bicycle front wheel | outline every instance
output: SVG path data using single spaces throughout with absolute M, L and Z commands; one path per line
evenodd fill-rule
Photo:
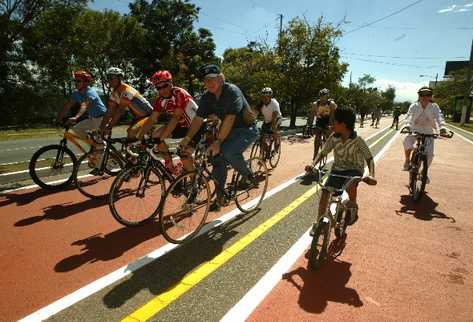
M 414 201 L 418 201 L 421 197 L 425 190 L 426 183 L 427 179 L 428 165 L 427 158 L 424 154 L 418 158 L 417 164 L 413 170 L 411 176 L 411 186 L 412 194 Z
M 130 227 L 134 227 L 142 225 L 146 223 L 156 216 L 159 210 L 165 189 L 164 180 L 159 172 L 154 167 L 143 165 L 138 165 L 122 171 L 115 179 L 110 190 L 109 201 L 109 207 L 114 218 L 123 225 Z
M 323 217 L 319 221 L 315 230 L 314 233 L 309 252 L 308 268 L 311 270 L 317 270 L 323 262 L 327 257 L 327 250 L 329 242 L 330 236 L 330 225 L 327 218 Z
M 238 174 L 234 188 L 234 196 L 235 202 L 239 210 L 245 213 L 251 212 L 260 206 L 264 198 L 268 184 L 268 170 L 264 161 L 259 158 L 252 158 L 247 161 L 252 174 L 256 180 L 255 184 L 253 184 L 243 189 L 241 188 L 242 184 L 241 183 L 244 178 L 239 174 Z
M 33 154 L 29 164 L 29 172 L 32 179 L 36 184 L 44 189 L 53 190 L 61 190 L 71 185 L 74 179 L 74 167 L 77 162 L 77 160 L 73 152 L 65 146 L 59 145 L 50 145 L 41 148 Z
M 281 155 L 281 143 L 279 138 L 278 141 L 274 140 L 272 142 L 270 150 L 269 163 L 272 169 L 276 168 L 279 162 Z
M 206 177 L 195 172 L 190 172 L 182 175 L 175 180 L 167 190 L 160 213 L 160 222 L 163 235 L 167 241 L 178 244 L 182 243 L 194 237 L 199 231 L 205 222 L 207 217 L 211 197 L 209 184 Z
M 89 165 L 89 160 L 95 156 L 90 153 L 83 154 L 77 162 L 76 179 L 75 181 L 77 189 L 86 196 L 93 199 L 99 199 L 106 198 L 110 191 L 115 175 L 119 173 L 123 165 L 120 159 L 112 153 L 108 155 L 104 155 L 105 163 L 102 172 L 102 168 L 95 168 Z

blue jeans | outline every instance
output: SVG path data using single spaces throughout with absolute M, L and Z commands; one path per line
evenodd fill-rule
M 258 131 L 255 125 L 245 128 L 233 128 L 225 140 L 220 147 L 220 154 L 213 159 L 213 168 L 212 175 L 215 179 L 218 186 L 216 195 L 221 196 L 222 192 L 220 191 L 224 189 L 227 176 L 227 167 L 229 164 L 243 176 L 248 176 L 250 172 L 249 168 L 243 156 L 243 152 L 257 139 Z

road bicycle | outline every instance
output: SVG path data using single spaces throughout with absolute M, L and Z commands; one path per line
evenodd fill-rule
M 79 158 L 74 171 L 75 179 L 75 184 L 78 190 L 84 195 L 90 198 L 97 199 L 102 199 L 108 196 L 114 177 L 124 169 L 134 166 L 143 162 L 146 155 L 144 148 L 141 144 L 131 145 L 137 140 L 125 138 L 111 138 L 107 135 L 103 141 L 104 145 L 102 150 L 93 149 Z M 91 165 L 87 166 L 90 160 L 95 160 L 95 166 L 91 170 Z M 86 174 L 83 173 L 85 170 Z
M 120 223 L 125 226 L 132 227 L 140 226 L 152 220 L 158 213 L 166 188 L 166 184 L 169 186 L 176 178 L 182 170 L 179 166 L 174 173 L 162 163 L 159 153 L 154 151 L 154 146 L 160 143 L 159 139 L 151 138 L 142 141 L 141 146 L 145 148 L 141 154 L 140 161 L 135 165 L 123 170 L 114 180 L 111 186 L 109 194 L 109 208 L 114 218 Z M 170 151 L 171 158 L 177 157 L 179 152 L 174 153 Z
M 276 141 L 273 137 L 273 133 L 272 132 L 262 133 L 260 136 L 254 143 L 251 149 L 250 157 L 258 157 L 263 160 L 267 161 L 272 169 L 276 168 L 279 162 L 281 155 L 281 140 L 279 137 Z
M 418 201 L 424 193 L 426 184 L 428 179 L 428 165 L 427 148 L 429 144 L 433 144 L 432 140 L 436 139 L 440 137 L 449 138 L 453 138 L 453 132 L 451 131 L 446 134 L 423 134 L 412 130 L 408 127 L 403 127 L 400 132 L 402 134 L 414 135 L 416 138 L 416 142 L 411 155 L 409 171 L 409 191 L 410 195 L 414 201 Z
M 352 185 L 362 182 L 372 185 L 376 183 L 360 176 L 344 176 L 335 174 L 331 174 L 321 168 L 312 170 L 319 185 L 322 186 L 325 175 L 342 178 L 347 180 L 340 190 L 332 187 L 323 187 L 328 191 L 329 195 L 327 207 L 323 214 L 317 218 L 316 223 L 311 234 L 313 235 L 309 253 L 308 269 L 313 270 L 318 269 L 323 262 L 338 249 L 340 254 L 346 239 L 347 233 L 347 228 L 350 218 L 357 209 L 348 207 L 346 202 L 343 201 L 343 192 Z M 335 238 L 331 244 L 331 231 L 334 230 Z
M 230 166 L 232 172 L 229 180 L 224 187 L 219 187 L 210 171 L 211 157 L 207 150 L 209 142 L 204 138 L 197 144 L 194 162 L 195 171 L 181 174 L 167 190 L 160 211 L 160 220 L 161 230 L 166 240 L 172 243 L 182 243 L 194 237 L 200 230 L 206 220 L 213 193 L 211 187 L 211 181 L 227 202 L 233 200 L 240 211 L 244 213 L 249 213 L 257 209 L 264 198 L 268 184 L 268 171 L 264 161 L 256 157 L 247 160 L 254 182 L 248 184 L 247 180 Z
M 34 153 L 29 162 L 29 172 L 32 179 L 37 185 L 44 189 L 53 190 L 60 190 L 64 189 L 72 184 L 75 178 L 74 173 L 76 165 L 78 161 L 75 154 L 67 145 L 70 141 L 83 154 L 89 152 L 79 143 L 81 142 L 90 146 L 92 150 L 99 148 L 98 143 L 90 136 L 84 139 L 79 136 L 72 131 L 69 131 L 70 127 L 66 124 L 64 127 L 65 131 L 62 138 L 58 144 L 48 145 L 41 148 Z

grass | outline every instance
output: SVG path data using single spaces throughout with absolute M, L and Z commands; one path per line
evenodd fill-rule
M 31 138 L 46 137 L 56 135 L 62 135 L 64 129 L 58 128 L 31 128 L 33 129 L 17 130 L 0 130 L 0 141 L 14 140 Z
M 459 123 L 454 123 L 453 121 L 449 120 L 447 120 L 447 123 L 463 129 L 471 133 L 473 133 L 473 123 L 466 123 L 462 126 L 461 127 Z

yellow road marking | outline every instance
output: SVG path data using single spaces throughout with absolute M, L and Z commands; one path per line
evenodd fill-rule
M 272 227 L 288 215 L 299 206 L 317 192 L 321 188 L 317 185 L 307 191 L 273 216 L 258 226 L 245 236 L 222 252 L 211 260 L 203 264 L 193 271 L 188 274 L 179 282 L 166 291 L 157 296 L 147 303 L 123 319 L 124 322 L 129 322 L 146 321 L 158 313 L 208 276 L 233 257 Z

